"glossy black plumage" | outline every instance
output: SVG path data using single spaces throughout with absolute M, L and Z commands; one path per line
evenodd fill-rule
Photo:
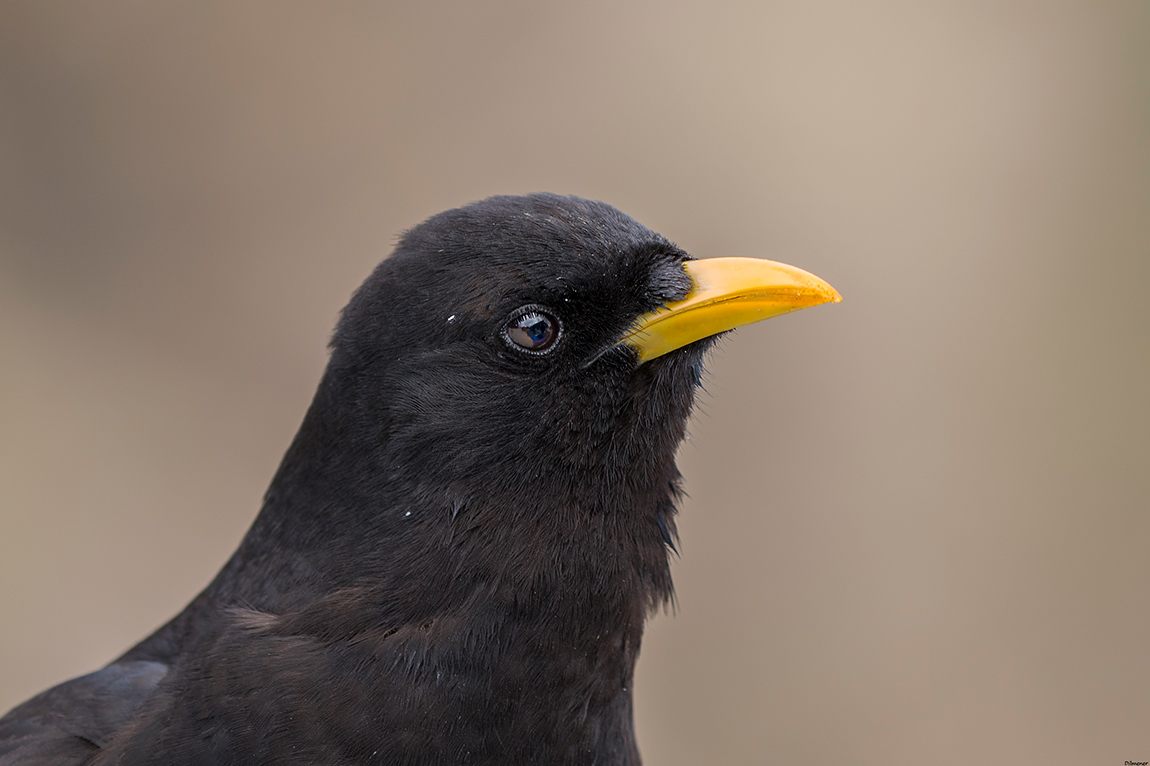
M 631 681 L 646 616 L 672 594 L 668 563 L 679 478 L 672 459 L 688 418 L 708 338 L 639 366 L 633 349 L 617 343 L 638 317 L 685 295 L 691 284 L 681 266 L 686 253 L 610 206 L 566 196 L 499 197 L 436 216 L 408 233 L 353 297 L 334 332 L 330 363 L 307 415 L 269 488 L 259 517 L 222 573 L 181 614 L 107 668 L 44 693 L 0 719 L 0 764 L 337 764 L 638 764 L 632 726 Z M 504 333 L 509 320 L 525 306 L 559 319 L 559 338 L 543 354 L 523 352 Z

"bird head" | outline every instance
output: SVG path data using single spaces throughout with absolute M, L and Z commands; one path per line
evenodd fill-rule
M 838 297 L 824 282 L 789 267 L 745 270 L 722 281 L 723 275 L 707 265 L 733 261 L 696 262 L 671 242 L 608 205 L 576 198 L 542 195 L 498 197 L 432 217 L 403 236 L 394 255 L 381 264 L 347 306 L 333 340 L 332 366 L 355 391 L 346 401 L 355 405 L 368 442 L 386 446 L 389 468 L 420 494 L 498 495 L 506 499 L 539 495 L 601 511 L 665 480 L 702 374 L 703 355 L 720 333 L 742 323 Z

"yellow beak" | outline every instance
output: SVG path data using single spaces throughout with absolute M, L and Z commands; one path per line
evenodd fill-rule
M 839 293 L 826 282 L 807 272 L 792 266 L 767 260 L 746 258 L 719 258 L 684 262 L 683 266 L 694 285 L 686 297 L 641 317 L 622 342 L 637 348 L 641 364 L 697 340 L 734 328 L 823 303 L 842 301 Z

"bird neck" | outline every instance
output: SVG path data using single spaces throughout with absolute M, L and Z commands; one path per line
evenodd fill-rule
M 263 508 L 236 553 L 188 612 L 243 606 L 271 613 L 305 610 L 354 593 L 358 608 L 339 611 L 353 621 L 344 627 L 348 635 L 397 620 L 425 620 L 456 611 L 477 598 L 495 611 L 535 616 L 558 635 L 625 635 L 627 645 L 637 645 L 645 615 L 668 600 L 672 591 L 667 548 L 677 476 L 671 457 L 635 473 L 645 478 L 620 483 L 605 502 L 550 490 L 539 493 L 500 492 L 481 482 L 477 486 L 453 485 L 436 494 L 412 485 L 389 452 L 387 435 L 345 404 L 356 399 L 335 388 L 330 373 L 323 382 L 265 497 Z M 587 465 L 584 481 L 564 482 L 576 487 L 602 485 L 601 468 Z

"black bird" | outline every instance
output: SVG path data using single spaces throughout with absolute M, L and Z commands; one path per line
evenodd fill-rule
M 828 284 L 796 268 L 752 259 L 693 260 L 669 241 L 604 203 L 544 194 L 495 198 L 440 214 L 411 230 L 354 295 L 332 335 L 330 363 L 249 533 L 215 580 L 178 616 L 109 665 L 35 696 L 0 719 L 0 764 L 639 764 L 632 722 L 632 680 L 645 618 L 673 592 L 668 565 L 680 479 L 674 461 L 701 374 L 704 354 L 718 333 L 749 322 L 840 298 Z

